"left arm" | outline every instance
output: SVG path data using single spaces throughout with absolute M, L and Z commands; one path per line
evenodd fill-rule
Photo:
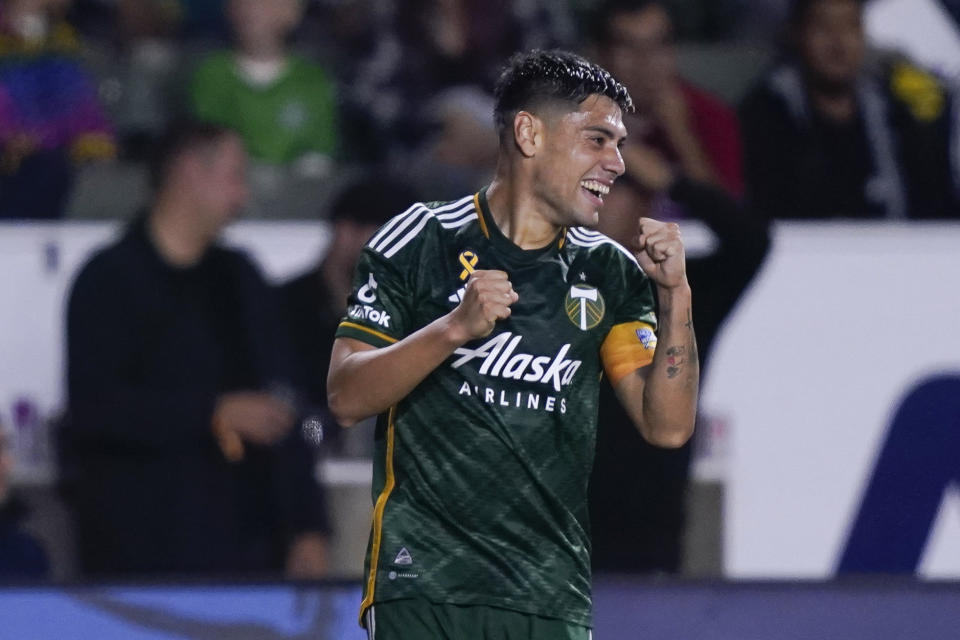
M 640 222 L 640 236 L 638 262 L 657 287 L 660 309 L 658 344 L 652 363 L 619 380 L 614 388 L 620 401 L 644 438 L 653 445 L 675 448 L 683 445 L 693 434 L 699 383 L 699 364 L 692 318 L 692 306 L 690 288 L 686 278 L 684 251 L 678 226 L 643 218 Z

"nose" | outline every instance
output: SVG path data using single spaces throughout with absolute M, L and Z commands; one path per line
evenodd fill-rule
M 611 145 L 609 152 L 605 154 L 603 161 L 603 169 L 611 173 L 615 177 L 619 177 L 625 173 L 625 164 L 621 152 L 620 147 L 616 145 Z

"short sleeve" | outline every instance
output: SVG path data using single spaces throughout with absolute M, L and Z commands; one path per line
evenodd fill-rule
M 355 272 L 353 289 L 348 301 L 347 312 L 337 329 L 336 336 L 354 338 L 378 348 L 400 341 L 409 332 L 412 313 L 413 293 L 403 272 L 402 263 L 394 262 L 367 246 L 362 253 Z

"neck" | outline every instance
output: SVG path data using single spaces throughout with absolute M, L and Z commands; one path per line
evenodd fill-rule
M 527 186 L 522 178 L 509 177 L 499 172 L 486 193 L 489 209 L 495 223 L 503 235 L 522 249 L 536 249 L 544 247 L 555 238 L 560 229 L 560 225 L 554 223 L 544 213 L 545 205 L 537 200 L 531 185 Z
M 159 254 L 168 264 L 178 267 L 187 267 L 195 265 L 200 261 L 213 239 L 211 235 L 197 223 L 198 215 L 188 207 L 176 202 L 174 198 L 161 196 L 148 216 L 148 233 Z

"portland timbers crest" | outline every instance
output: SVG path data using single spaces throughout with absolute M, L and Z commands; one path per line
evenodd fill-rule
M 564 303 L 566 313 L 571 322 L 583 331 L 593 329 L 602 321 L 605 311 L 605 304 L 604 299 L 597 288 L 586 284 L 573 284 L 567 294 Z

